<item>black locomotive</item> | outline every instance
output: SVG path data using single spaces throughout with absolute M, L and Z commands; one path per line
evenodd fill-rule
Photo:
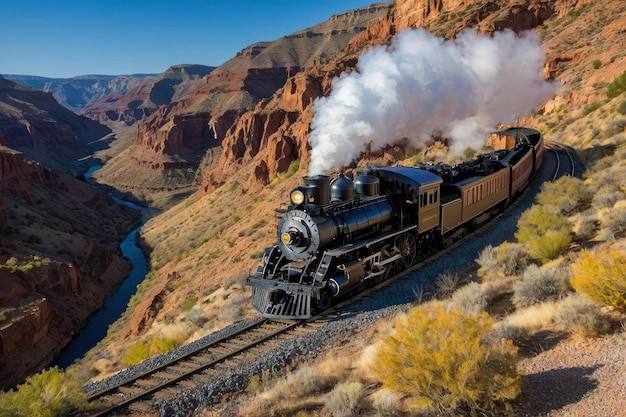
M 456 165 L 434 164 L 404 167 L 369 168 L 352 181 L 341 174 L 331 183 L 329 176 L 304 177 L 305 186 L 296 187 L 290 194 L 290 203 L 278 222 L 278 243 L 264 252 L 263 260 L 254 276 L 248 278 L 248 284 L 252 286 L 252 303 L 263 316 L 270 318 L 309 318 L 313 312 L 327 309 L 335 299 L 382 281 L 390 274 L 411 267 L 419 254 L 450 244 L 506 206 L 523 188 L 537 172 L 543 161 L 543 137 L 538 130 L 527 128 L 512 128 L 489 135 L 495 152 L 481 155 L 474 160 Z

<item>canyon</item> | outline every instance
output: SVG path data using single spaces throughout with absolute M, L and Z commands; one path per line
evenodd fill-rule
M 158 333 L 177 334 L 182 344 L 220 325 L 253 313 L 240 306 L 246 291 L 238 289 L 244 276 L 257 266 L 259 254 L 275 240 L 275 209 L 305 173 L 310 159 L 308 138 L 316 98 L 330 95 L 335 77 L 356 70 L 360 53 L 373 46 L 384 45 L 398 32 L 418 27 L 449 40 L 468 27 L 486 35 L 506 29 L 519 33 L 529 29 L 540 33 L 547 57 L 543 77 L 560 82 L 559 92 L 537 111 L 543 114 L 565 108 L 579 108 L 606 97 L 605 86 L 626 70 L 623 49 L 626 29 L 619 2 L 603 1 L 601 7 L 588 0 L 396 0 L 334 16 L 328 21 L 274 41 L 251 44 L 220 67 L 174 66 L 161 75 L 113 78 L 104 82 L 118 85 L 64 103 L 82 115 L 65 113 L 49 94 L 20 87 L 0 78 L 3 88 L 31 96 L 21 99 L 55 111 L 50 118 L 68 122 L 51 124 L 15 105 L 11 113 L 0 113 L 0 144 L 4 145 L 0 167 L 0 228 L 14 234 L 2 234 L 0 257 L 2 284 L 11 283 L 3 293 L 2 306 L 18 303 L 1 322 L 3 370 L 14 366 L 13 379 L 41 366 L 85 320 L 70 306 L 71 319 L 60 313 L 59 298 L 73 307 L 79 299 L 91 308 L 124 277 L 125 266 L 115 246 L 136 218 L 73 176 L 98 159 L 105 164 L 94 176 L 101 186 L 130 199 L 165 209 L 163 214 L 149 221 L 140 231 L 141 244 L 150 255 L 152 272 L 132 305 L 92 356 L 107 359 L 107 370 L 89 363 L 94 377 L 121 367 L 120 356 L 134 342 Z M 429 149 L 414 149 L 401 142 L 383 149 L 363 152 L 360 161 L 342 169 L 351 170 L 371 162 L 389 164 L 417 155 L 437 154 L 440 142 Z M 233 296 L 224 295 L 226 307 L 216 314 L 210 305 L 215 288 L 233 288 Z M 583 39 L 585 19 L 606 20 L 602 33 L 587 33 L 589 40 Z M 24 341 L 40 354 L 32 362 L 18 356 L 16 347 Z M 82 212 L 90 217 L 69 231 L 64 214 Z M 59 209 L 59 197 L 72 202 L 71 208 Z M 196 303 L 189 312 L 181 307 L 187 299 Z M 27 260 L 38 265 L 25 272 Z M 594 59 L 603 63 L 598 70 L 591 64 Z M 58 230 L 48 225 L 58 217 Z M 46 234 L 33 232 L 39 223 Z M 57 245 L 66 245 L 65 252 L 57 253 Z M 37 236 L 50 247 L 41 249 Z

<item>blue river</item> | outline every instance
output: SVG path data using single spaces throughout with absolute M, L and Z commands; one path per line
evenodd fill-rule
M 118 319 L 125 311 L 128 303 L 136 291 L 137 287 L 144 279 L 148 271 L 148 264 L 145 256 L 141 249 L 136 245 L 136 239 L 139 228 L 144 225 L 147 220 L 161 212 L 160 210 L 146 207 L 114 197 L 113 198 L 119 203 L 141 211 L 142 217 L 140 227 L 130 232 L 120 246 L 123 256 L 129 259 L 132 264 L 132 268 L 128 275 L 116 292 L 106 299 L 102 308 L 91 316 L 87 325 L 66 347 L 61 353 L 56 365 L 64 369 L 73 364 L 77 359 L 81 359 L 85 354 L 106 336 L 108 327 Z M 94 171 L 102 167 L 98 164 L 85 173 L 85 178 L 89 180 Z

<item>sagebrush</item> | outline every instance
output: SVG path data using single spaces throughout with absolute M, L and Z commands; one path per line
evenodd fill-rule
M 593 251 L 583 250 L 578 261 L 573 266 L 574 275 L 571 281 L 571 284 L 575 290 L 588 296 L 593 300 L 599 303 L 612 306 L 621 311 L 626 311 L 626 255 L 620 252 L 616 249 L 611 249 L 608 253 L 601 251 Z
M 438 413 L 451 414 L 463 408 L 486 413 L 514 398 L 520 393 L 522 380 L 516 369 L 517 349 L 510 340 L 486 341 L 494 322 L 486 313 L 469 316 L 454 308 L 449 310 L 441 303 L 417 306 L 395 324 L 395 333 L 382 339 L 378 358 L 374 365 L 375 370 L 385 387 L 407 395 L 411 404 L 417 408 Z

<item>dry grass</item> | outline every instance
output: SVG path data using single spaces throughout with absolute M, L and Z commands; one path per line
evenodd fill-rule
M 558 310 L 558 303 L 553 301 L 550 301 L 530 306 L 517 311 L 505 318 L 505 322 L 509 324 L 525 331 L 530 334 L 551 327 Z

